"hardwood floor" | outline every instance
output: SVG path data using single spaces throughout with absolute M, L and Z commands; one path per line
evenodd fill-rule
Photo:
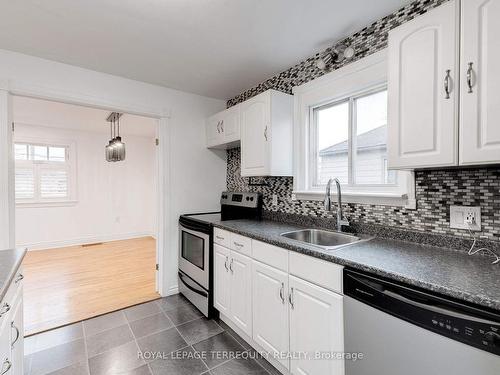
M 160 297 L 155 288 L 156 240 L 150 237 L 133 239 L 116 241 L 90 246 L 74 246 L 62 248 L 32 251 L 27 254 L 23 263 L 25 279 L 24 288 L 24 304 L 25 336 L 40 332 L 155 299 Z

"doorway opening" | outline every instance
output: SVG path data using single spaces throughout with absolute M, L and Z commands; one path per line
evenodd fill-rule
M 111 111 L 45 100 L 14 96 L 13 105 L 16 212 L 16 246 L 27 247 L 29 251 L 23 263 L 25 279 L 24 291 L 25 335 L 30 335 L 159 298 L 158 289 L 158 154 L 156 144 L 159 120 L 125 113 L 120 118 L 120 134 L 126 149 L 125 160 L 112 162 L 106 160 L 105 147 L 113 136 L 107 119 Z

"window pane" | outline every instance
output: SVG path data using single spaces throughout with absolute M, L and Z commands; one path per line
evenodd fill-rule
M 66 170 L 48 169 L 42 169 L 40 173 L 40 194 L 41 198 L 64 198 L 68 196 L 68 178 Z
M 383 91 L 356 99 L 355 105 L 356 115 L 356 137 L 355 141 L 356 153 L 354 161 L 355 184 L 380 184 L 395 183 L 395 172 L 388 172 L 387 166 L 387 91 Z
M 64 147 L 49 147 L 49 161 L 55 161 L 64 162 L 66 159 L 66 148 Z
M 317 146 L 318 153 L 317 158 L 318 159 L 316 184 L 321 185 L 326 184 L 330 178 L 338 178 L 344 184 L 348 184 L 348 144 L 349 122 L 349 102 L 342 102 L 329 107 L 322 107 L 314 110 L 314 116 L 317 126 Z
M 15 173 L 15 196 L 16 200 L 23 199 L 34 199 L 34 176 L 33 169 L 25 168 L 16 168 Z
M 14 148 L 15 160 L 27 160 L 28 158 L 28 145 L 26 144 L 15 144 Z
M 33 145 L 32 147 L 31 145 L 33 152 L 33 160 L 38 161 L 47 161 L 48 159 L 47 150 L 47 146 L 45 146 Z

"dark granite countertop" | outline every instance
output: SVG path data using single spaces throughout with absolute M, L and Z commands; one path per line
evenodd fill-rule
M 26 249 L 22 248 L 17 249 L 5 250 L 0 250 L 0 301 L 4 298 L 5 294 L 15 275 L 19 268 L 26 253 Z
M 304 228 L 298 225 L 265 220 L 232 220 L 213 223 L 214 226 L 297 252 L 392 279 L 465 301 L 500 311 L 500 264 L 495 265 L 491 264 L 492 259 L 482 255 L 470 256 L 465 252 L 409 242 L 375 237 L 369 241 L 361 242 L 334 250 L 327 251 L 280 236 L 284 232 Z

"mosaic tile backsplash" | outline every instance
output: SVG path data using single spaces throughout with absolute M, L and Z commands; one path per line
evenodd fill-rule
M 352 224 L 376 227 L 375 231 L 387 230 L 392 231 L 401 229 L 415 233 L 419 242 L 426 242 L 426 234 L 433 233 L 434 240 L 428 240 L 430 244 L 439 236 L 448 244 L 458 240 L 457 247 L 464 246 L 463 242 L 470 238 L 468 231 L 449 229 L 449 205 L 481 205 L 482 231 L 476 234 L 487 242 L 494 241 L 494 247 L 500 249 L 500 167 L 494 168 L 421 171 L 416 172 L 416 188 L 417 210 L 409 210 L 400 207 L 360 204 L 344 204 L 344 212 Z M 335 64 L 325 71 L 316 68 L 316 62 L 319 57 L 335 47 L 325 50 L 305 60 L 231 99 L 227 103 L 228 107 L 237 104 L 271 88 L 288 93 L 292 92 L 293 87 L 305 83 L 341 67 L 346 64 L 367 56 L 386 47 L 388 38 L 388 31 L 448 1 L 449 0 L 418 0 L 337 42 L 355 47 L 356 56 L 349 61 Z M 227 189 L 235 191 L 254 191 L 263 193 L 264 201 L 264 208 L 270 216 L 284 217 L 289 214 L 308 219 L 315 218 L 317 222 L 325 222 L 329 225 L 335 221 L 335 213 L 328 213 L 323 210 L 322 202 L 314 201 L 292 201 L 293 177 L 268 177 L 259 179 L 269 186 L 249 186 L 249 178 L 242 178 L 240 172 L 240 148 L 227 151 Z M 273 207 L 271 201 L 273 193 L 278 195 L 278 205 Z
M 468 231 L 449 228 L 449 205 L 470 205 L 481 206 L 482 232 L 475 232 L 478 237 L 489 240 L 500 241 L 500 167 L 495 168 L 417 171 L 415 176 L 416 182 L 416 190 L 417 210 L 411 210 L 400 207 L 347 203 L 343 204 L 344 212 L 347 219 L 354 224 L 359 223 L 374 224 L 416 231 L 445 235 L 451 235 L 469 238 Z M 235 148 L 227 151 L 227 189 L 233 191 L 248 191 L 259 192 L 263 194 L 264 209 L 268 211 L 322 218 L 335 219 L 335 212 L 326 212 L 321 201 L 312 201 L 292 200 L 293 177 L 270 177 L 254 178 L 252 182 L 264 183 L 268 186 L 250 186 L 248 178 L 241 177 L 240 166 L 240 148 Z M 278 195 L 278 206 L 272 206 L 272 194 Z

